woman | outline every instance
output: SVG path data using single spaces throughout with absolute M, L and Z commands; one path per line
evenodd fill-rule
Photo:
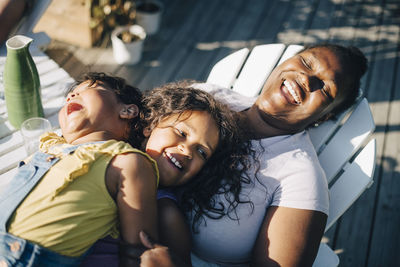
M 328 189 L 324 173 L 319 164 L 318 159 L 305 129 L 316 122 L 324 121 L 350 106 L 357 96 L 360 80 L 367 68 L 367 59 L 357 48 L 325 44 L 306 48 L 274 69 L 257 99 L 251 99 L 237 95 L 231 91 L 204 85 L 200 86 L 225 101 L 235 110 L 240 112 L 242 127 L 248 130 L 248 138 L 253 140 L 253 148 L 261 155 L 259 171 L 255 166 L 252 174 L 253 184 L 242 188 L 241 198 L 250 200 L 254 205 L 242 204 L 237 205 L 234 212 L 239 220 L 233 220 L 228 216 L 215 220 L 203 215 L 204 220 L 192 234 L 194 259 L 193 266 L 201 266 L 203 260 L 223 266 L 311 266 L 316 256 L 326 223 L 328 208 Z M 151 266 L 155 263 L 171 264 L 169 256 L 172 252 L 161 246 L 145 242 L 150 249 L 141 256 L 142 266 Z M 216 195 L 214 203 L 224 203 L 226 209 L 229 205 L 224 196 Z M 193 212 L 187 211 L 189 221 L 193 224 Z

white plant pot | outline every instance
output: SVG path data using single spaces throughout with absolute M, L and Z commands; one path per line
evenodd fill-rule
M 150 35 L 157 33 L 159 29 L 161 21 L 163 9 L 163 5 L 160 1 L 154 0 L 150 0 L 146 1 L 139 1 L 136 5 L 136 23 L 144 28 L 147 34 Z M 154 9 L 151 8 L 149 9 L 150 6 L 154 8 Z
M 111 35 L 112 46 L 113 50 L 113 54 L 115 61 L 119 64 L 132 65 L 138 63 L 141 59 L 143 47 L 143 43 L 146 37 L 146 33 L 142 26 L 136 25 L 129 25 L 125 26 L 119 26 L 114 29 Z M 121 40 L 117 35 L 127 30 L 128 30 L 139 38 L 130 43 L 126 43 Z

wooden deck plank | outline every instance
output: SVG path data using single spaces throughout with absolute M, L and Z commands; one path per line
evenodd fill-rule
M 215 62 L 215 58 L 222 58 L 232 52 L 244 47 L 248 47 L 248 41 L 253 37 L 254 29 L 258 27 L 259 21 L 264 14 L 263 12 L 269 3 L 262 5 L 249 5 L 246 0 L 241 2 L 234 2 L 237 4 L 228 8 L 221 8 L 222 12 L 219 19 L 218 27 L 214 27 L 214 30 L 208 35 L 194 43 L 193 50 L 185 62 L 175 76 L 174 79 L 191 78 L 198 80 L 205 80 Z
M 252 17 L 247 16 L 244 18 L 238 18 L 234 28 L 226 40 L 226 44 L 219 49 L 217 54 L 214 59 L 210 62 L 211 67 L 222 58 L 235 51 L 245 47 L 250 48 L 256 46 L 254 45 L 269 43 L 263 40 L 268 39 L 276 38 L 275 37 L 278 30 L 273 30 L 281 27 L 280 20 L 276 21 L 275 18 L 282 18 L 282 16 L 274 17 L 276 11 L 279 15 L 284 13 L 281 13 L 287 11 L 289 4 L 282 3 L 278 13 L 277 8 L 280 1 L 272 0 L 273 1 L 268 1 L 266 5 L 254 5 L 252 6 L 262 13 L 256 17 L 257 12 Z M 245 20 L 245 24 L 242 24 L 242 20 Z M 245 27 L 244 25 L 249 25 Z
M 387 123 L 379 125 L 378 132 L 385 131 L 384 138 L 382 145 L 382 155 L 380 162 L 379 182 L 377 186 L 377 196 L 375 199 L 375 215 L 373 218 L 371 233 L 371 240 L 368 258 L 368 266 L 400 266 L 400 254 L 398 253 L 400 242 L 400 231 L 397 229 L 400 224 L 400 194 L 399 190 L 400 186 L 399 179 L 399 146 L 400 137 L 399 132 L 396 126 L 400 125 L 399 121 L 400 107 L 399 64 L 400 20 L 399 14 L 400 8 L 398 3 L 390 2 L 386 2 L 383 11 L 383 26 L 380 31 L 380 42 L 377 48 L 375 60 L 382 62 L 380 76 L 378 81 L 380 85 L 381 90 L 374 90 L 374 95 L 370 89 L 369 93 L 378 99 L 380 106 L 384 103 L 388 106 L 388 110 L 380 110 L 376 116 L 380 121 L 386 113 Z M 389 90 L 389 96 L 385 92 Z
M 329 35 L 329 42 L 335 43 L 339 42 L 343 45 L 351 45 L 354 39 L 354 35 L 356 30 L 356 26 L 358 22 L 359 16 L 359 10 L 361 2 L 358 0 L 345 0 L 339 6 L 338 4 L 334 13 L 334 24 L 330 26 Z
M 271 3 L 269 0 L 270 4 L 266 11 L 264 18 L 260 23 L 260 24 L 256 29 L 254 40 L 251 44 L 252 46 L 260 44 L 265 44 L 279 42 L 277 36 L 279 32 L 283 30 L 286 20 L 290 15 L 293 10 L 292 1 L 284 1 L 276 0 Z
M 231 53 L 245 47 L 249 48 L 261 43 L 263 44 L 268 43 L 264 41 L 267 36 L 271 39 L 276 37 L 276 33 L 272 29 L 278 28 L 281 21 L 275 21 L 274 12 L 277 12 L 277 9 L 279 2 L 278 0 L 273 0 L 264 2 L 263 5 L 252 5 L 251 10 L 255 8 L 259 10 L 252 16 L 248 16 L 242 17 L 240 13 L 236 19 L 235 17 L 236 23 L 232 25 L 232 29 L 227 37 L 222 41 L 220 46 L 209 63 L 208 71 L 204 75 L 207 77 L 212 67 L 220 60 Z M 286 9 L 289 4 L 285 3 L 280 5 L 279 13 Z M 257 16 L 257 15 L 260 11 L 262 13 Z M 247 11 L 251 13 L 255 11 Z M 277 17 L 282 18 L 282 15 Z
M 78 49 L 77 47 L 55 40 L 52 40 L 48 47 L 46 51 L 46 54 L 62 67 L 64 67 L 65 62 L 70 58 L 74 51 Z M 71 70 L 68 68 L 64 68 L 69 71 Z
M 346 260 L 346 255 L 352 255 L 357 254 L 350 250 L 362 251 L 360 254 L 361 259 L 357 262 L 363 262 L 366 257 L 366 251 L 361 249 L 357 245 L 354 249 L 352 244 L 336 244 L 339 235 L 344 232 L 344 236 L 353 231 L 354 225 L 368 230 L 363 230 L 369 232 L 369 225 L 367 221 L 367 226 L 362 227 L 366 222 L 358 222 L 351 224 L 353 217 L 358 218 L 363 215 L 357 213 L 357 210 L 353 211 L 351 207 L 347 212 L 347 219 L 340 219 L 338 223 L 333 226 L 325 236 L 329 236 L 329 243 L 333 249 L 334 247 L 338 253 L 341 260 L 341 263 L 344 267 L 348 261 L 347 266 L 351 265 L 352 260 Z M 326 42 L 335 38 L 334 34 L 340 25 L 346 27 L 346 24 L 340 24 L 340 20 L 344 17 L 340 15 L 340 11 L 344 8 L 340 5 L 332 2 L 328 4 L 327 1 L 319 1 L 322 2 L 326 11 L 323 15 L 336 14 L 330 16 L 333 18 L 329 21 L 330 25 L 327 29 L 331 29 L 331 27 L 335 29 L 334 31 L 331 30 L 325 31 L 324 38 L 319 40 L 321 42 Z M 359 28 L 353 27 L 354 33 L 353 39 L 347 40 L 338 40 L 339 43 L 347 44 L 348 45 L 355 41 L 357 44 L 353 45 L 360 45 L 360 49 L 363 43 L 358 40 L 356 36 Z M 321 18 L 318 20 L 317 25 L 323 23 L 327 26 L 328 20 Z M 363 201 L 364 196 L 361 196 L 361 199 L 357 200 L 354 205 Z M 358 9 L 362 10 L 362 4 L 358 2 Z M 360 14 L 352 20 L 360 19 Z M 345 220 L 344 224 L 341 228 L 341 220 Z M 359 25 L 360 21 L 353 23 L 352 28 L 355 24 Z M 349 222 L 349 228 L 346 228 L 346 222 Z M 364 88 L 365 82 L 364 81 L 360 87 Z M 369 190 L 363 194 L 370 193 Z M 322 33 L 324 28 L 325 27 L 321 27 Z M 351 242 L 355 240 L 354 238 Z
M 388 131 L 385 138 L 381 170 L 382 175 L 380 180 L 379 195 L 376 206 L 376 214 L 374 218 L 374 224 L 371 241 L 368 266 L 400 266 L 400 256 L 399 252 L 400 244 L 400 233 L 399 229 L 400 221 L 400 166 L 398 163 L 398 159 L 400 148 L 400 136 L 398 127 L 400 124 L 400 81 L 398 77 L 400 77 L 400 63 L 397 59 L 397 65 L 396 82 L 393 87 L 394 98 L 389 107 Z M 399 55 L 399 50 L 396 54 Z
M 162 19 L 162 23 L 158 33 L 147 38 L 144 45 L 143 54 L 141 63 L 130 66 L 123 66 L 114 74 L 125 78 L 130 83 L 137 86 L 149 70 L 160 65 L 161 63 L 158 58 L 164 49 L 166 49 L 167 45 L 175 36 L 177 27 L 182 23 L 185 23 L 186 18 L 191 12 L 193 8 L 193 1 L 183 1 L 176 0 L 174 1 L 169 1 L 165 8 Z M 181 18 L 178 20 L 175 18 Z
M 116 64 L 116 63 L 113 57 L 113 53 L 112 48 L 109 46 L 102 51 L 95 60 L 95 61 L 90 67 L 90 71 L 101 72 L 109 73 L 111 74 L 115 74 L 121 67 L 121 65 Z
M 74 51 L 67 61 L 64 63 L 63 67 L 71 70 L 69 74 L 72 78 L 77 79 L 81 78 L 82 75 L 87 72 L 91 70 L 92 65 L 93 65 L 95 60 L 100 56 L 103 51 L 103 50 L 98 49 L 78 48 L 78 49 Z
M 278 42 L 289 44 L 303 44 L 301 43 L 304 34 L 312 18 L 310 15 L 314 13 L 315 4 L 312 3 L 315 1 L 309 0 L 299 0 L 291 2 L 291 7 L 289 11 L 288 17 L 284 23 L 283 22 L 284 29 L 277 34 L 277 38 Z
M 187 58 L 173 76 L 172 80 L 178 80 L 190 78 L 197 80 L 205 80 L 210 70 L 210 63 L 215 56 L 215 53 L 224 45 L 223 41 L 226 40 L 230 33 L 244 16 L 238 16 L 242 11 L 248 14 L 249 10 L 248 7 L 253 5 L 246 5 L 245 1 L 236 1 L 228 8 L 219 8 L 214 25 L 218 25 L 215 27 L 210 27 L 208 32 L 204 34 L 196 34 L 197 38 L 191 42 L 188 48 L 189 49 Z M 224 6 L 222 2 L 220 6 Z M 242 21 L 243 23 L 247 23 Z
M 341 262 L 341 266 L 363 266 L 367 259 L 368 251 L 369 235 L 372 221 L 363 219 L 368 216 L 371 218 L 373 217 L 373 204 L 368 196 L 374 196 L 374 186 L 365 192 L 353 205 L 338 222 L 335 229 L 333 237 L 333 246 L 339 254 Z M 369 15 L 369 13 L 359 13 L 363 6 L 360 2 L 355 8 L 353 5 L 354 1 L 348 1 L 335 5 L 333 17 L 329 32 L 329 41 L 333 42 L 335 41 L 345 45 L 355 44 L 361 48 L 365 46 L 364 36 L 358 32 L 365 26 L 359 20 L 361 18 Z M 364 22 L 379 24 L 376 14 Z M 370 76 L 371 68 L 365 76 Z M 349 9 L 358 10 L 355 12 L 349 11 Z M 377 34 L 371 37 L 377 39 Z M 371 60 L 370 54 L 366 56 Z M 353 27 L 358 24 L 361 27 Z M 366 84 L 364 80 L 362 87 Z
M 302 41 L 305 44 L 313 44 L 321 42 L 326 42 L 329 37 L 329 31 L 327 31 L 332 23 L 334 11 L 336 6 L 333 1 L 327 1 L 321 0 L 317 2 L 315 8 L 314 15 L 311 22 L 309 26 L 306 30 Z
M 372 253 L 371 242 L 371 235 L 376 227 L 381 227 L 374 223 L 376 212 L 376 203 L 381 196 L 379 189 L 382 183 L 382 157 L 384 157 L 383 147 L 386 137 L 386 132 L 378 132 L 373 135 L 377 138 L 377 165 L 374 178 L 375 182 L 355 204 L 349 212 L 342 218 L 337 238 L 336 248 L 347 247 L 340 256 L 343 266 L 353 266 L 357 264 L 369 266 L 369 259 Z M 367 3 L 364 7 L 364 16 L 371 18 L 366 24 L 366 28 L 371 30 L 368 36 L 363 35 L 362 28 L 360 28 L 360 32 L 355 34 L 362 40 L 356 40 L 361 47 L 371 44 L 371 39 L 374 40 L 374 53 L 370 55 L 370 62 L 369 76 L 365 85 L 367 90 L 367 95 L 371 104 L 377 129 L 388 124 L 387 113 L 389 109 L 391 90 L 395 75 L 395 60 L 384 56 L 384 49 L 388 44 L 386 28 L 392 18 L 382 9 L 380 3 Z M 382 236 L 379 240 L 381 241 L 391 242 Z M 374 257 L 378 262 L 382 262 L 382 259 L 378 259 Z M 381 19 L 380 14 L 384 16 Z
M 188 54 L 188 49 L 187 44 L 193 40 L 193 38 L 198 38 L 195 33 L 204 34 L 204 30 L 208 27 L 212 27 L 212 23 L 215 19 L 215 13 L 218 12 L 218 1 L 214 1 L 207 3 L 204 1 L 197 1 L 193 6 L 192 12 L 186 15 L 186 19 L 182 26 L 177 29 L 175 34 L 171 40 L 167 44 L 160 55 L 157 59 L 160 64 L 150 69 L 145 75 L 138 85 L 142 88 L 148 89 L 170 81 L 171 77 L 183 62 Z
M 187 32 L 180 38 L 187 39 L 182 42 L 183 47 L 179 47 L 184 51 L 181 52 L 175 48 L 171 53 L 174 53 L 173 58 L 165 62 L 165 67 L 170 69 L 166 72 L 164 77 L 165 81 L 173 81 L 185 79 L 199 79 L 199 75 L 203 72 L 208 62 L 207 58 L 210 51 L 206 49 L 199 49 L 198 44 L 207 40 L 212 36 L 214 32 L 218 31 L 223 34 L 221 29 L 228 30 L 227 25 L 227 20 L 229 21 L 232 15 L 228 13 L 237 13 L 237 5 L 241 5 L 243 1 L 234 2 L 236 4 L 229 9 L 221 9 L 220 7 L 227 2 L 221 1 L 217 1 L 216 5 L 210 6 L 208 17 L 205 18 L 198 22 L 198 25 L 193 25 L 190 32 Z M 204 13 L 198 9 L 197 13 Z M 197 7 L 202 9 L 202 6 Z M 215 27 L 212 25 L 219 25 Z

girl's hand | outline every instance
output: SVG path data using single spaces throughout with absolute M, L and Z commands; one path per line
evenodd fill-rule
M 186 263 L 182 260 L 167 247 L 154 242 L 152 238 L 143 231 L 142 230 L 139 234 L 142 243 L 144 247 L 149 248 L 140 256 L 141 262 L 140 266 L 147 267 L 186 267 L 191 266 Z

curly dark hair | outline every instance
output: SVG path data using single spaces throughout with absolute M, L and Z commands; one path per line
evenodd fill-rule
M 142 100 L 143 95 L 139 89 L 130 85 L 126 83 L 125 79 L 107 74 L 102 72 L 88 72 L 79 79 L 72 84 L 66 91 L 65 95 L 74 90 L 77 86 L 83 82 L 89 81 L 89 87 L 98 82 L 103 83 L 107 89 L 112 90 L 116 95 L 119 101 L 125 104 L 135 104 L 138 108 L 140 112 L 143 109 Z M 127 142 L 136 148 L 140 148 L 143 142 L 144 138 L 142 125 L 140 122 L 140 116 L 130 119 L 130 129 L 129 136 Z
M 354 46 L 343 46 L 338 44 L 328 43 L 320 43 L 306 46 L 300 51 L 296 54 L 299 54 L 305 51 L 315 48 L 326 48 L 335 53 L 339 60 L 341 64 L 346 70 L 346 77 L 349 83 L 349 87 L 346 89 L 347 95 L 344 101 L 337 106 L 332 111 L 333 115 L 337 115 L 347 109 L 352 105 L 353 105 L 356 99 L 359 94 L 360 84 L 360 80 L 367 70 L 368 68 L 368 61 L 367 59 L 360 49 Z
M 199 173 L 187 183 L 179 187 L 180 206 L 184 212 L 192 212 L 193 216 L 192 230 L 196 230 L 204 216 L 214 219 L 218 219 L 226 215 L 233 219 L 238 219 L 234 209 L 241 203 L 253 203 L 241 199 L 240 194 L 243 182 L 249 184 L 250 180 L 246 173 L 250 166 L 249 156 L 252 152 L 250 141 L 246 140 L 238 124 L 237 113 L 233 112 L 225 105 L 214 99 L 212 95 L 204 91 L 190 87 L 188 80 L 175 83 L 170 83 L 147 92 L 143 98 L 144 108 L 141 118 L 146 127 L 154 128 L 162 119 L 175 114 L 181 114 L 188 111 L 206 111 L 212 116 L 219 128 L 219 142 L 215 151 Z M 223 203 L 216 201 L 215 195 L 224 195 L 229 204 L 227 208 Z

